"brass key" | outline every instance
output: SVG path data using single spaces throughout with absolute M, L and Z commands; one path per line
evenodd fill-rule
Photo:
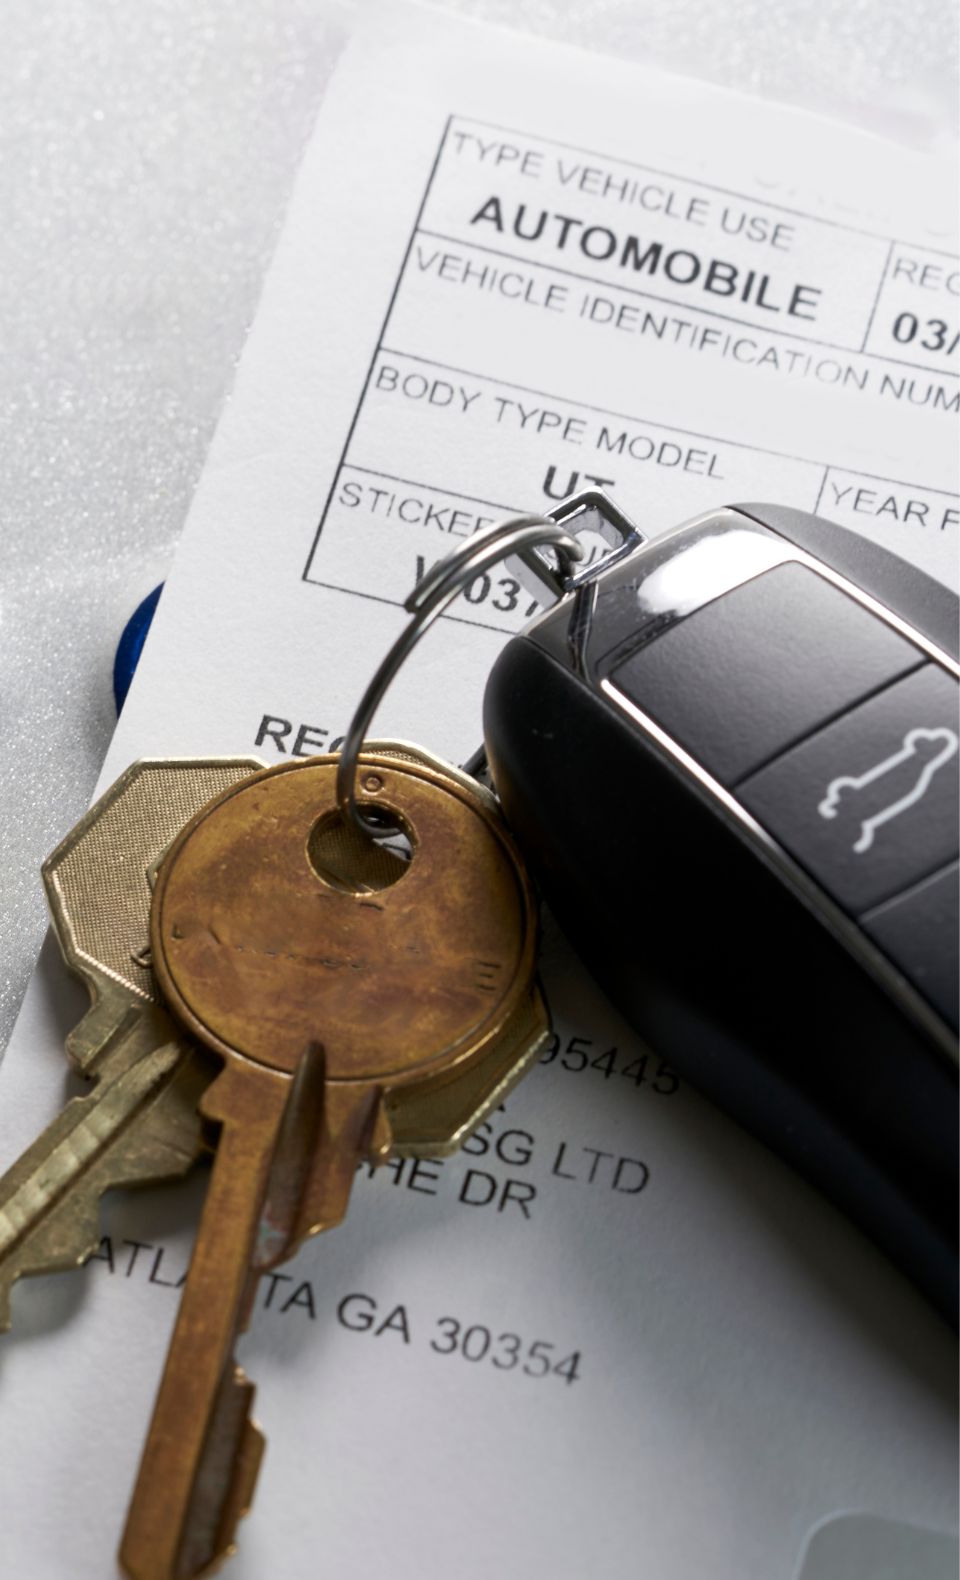
M 408 759 L 367 750 L 360 759 L 360 789 L 395 832 L 396 850 L 367 844 L 343 824 L 335 800 L 335 757 L 269 769 L 221 794 L 182 831 L 160 868 L 151 917 L 152 962 L 167 1003 L 185 1029 L 223 1059 L 222 1072 L 201 1099 L 201 1113 L 220 1127 L 211 1183 L 123 1538 L 121 1561 L 131 1580 L 185 1580 L 208 1571 L 232 1550 L 236 1521 L 249 1507 L 264 1440 L 249 1416 L 253 1388 L 233 1359 L 235 1340 L 247 1322 L 260 1275 L 292 1254 L 304 1238 L 343 1219 L 357 1163 L 403 1153 L 439 1154 L 454 1149 L 537 1057 L 549 1027 L 535 978 L 536 910 L 525 871 L 489 796 L 416 749 L 398 748 Z
M 200 1153 L 203 1135 L 196 1102 L 216 1072 L 207 1052 L 195 1047 L 158 1004 L 148 957 L 151 870 L 179 830 L 209 798 L 263 766 L 256 758 L 143 761 L 132 766 L 100 799 L 43 865 L 43 874 L 55 932 L 68 969 L 87 985 L 93 1005 L 65 1042 L 70 1066 L 95 1085 L 91 1094 L 73 1099 L 0 1181 L 0 1332 L 10 1325 L 10 1287 L 21 1277 L 78 1267 L 98 1249 L 98 1202 L 107 1189 L 153 1183 L 184 1175 Z

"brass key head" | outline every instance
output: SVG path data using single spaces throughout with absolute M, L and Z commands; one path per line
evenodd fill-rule
M 387 1103 L 380 1116 L 393 1120 L 393 1149 L 442 1151 L 453 1147 L 527 1065 L 546 1031 L 546 1016 L 534 983 L 537 924 L 535 900 L 521 860 L 491 801 L 427 763 L 365 751 L 359 781 L 371 807 L 391 819 L 413 849 L 408 863 L 383 848 L 354 853 L 344 878 L 344 834 L 335 802 L 336 757 L 280 765 L 232 786 L 201 810 L 173 844 L 160 870 L 150 919 L 153 964 L 166 1001 L 186 1029 L 222 1055 L 293 1073 L 308 1042 L 324 1044 L 327 1083 L 379 1088 Z

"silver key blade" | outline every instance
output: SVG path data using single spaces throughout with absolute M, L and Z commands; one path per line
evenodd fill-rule
M 67 1055 L 76 1071 L 97 1082 L 91 1094 L 73 1100 L 0 1181 L 0 1332 L 10 1326 L 10 1288 L 18 1278 L 80 1266 L 98 1248 L 98 1202 L 107 1189 L 158 1182 L 183 1176 L 204 1147 L 198 1102 L 216 1072 L 215 1062 L 182 1035 L 159 1005 L 148 957 L 151 875 L 176 834 L 212 796 L 264 766 L 255 758 L 142 761 L 133 765 L 104 795 L 44 864 L 43 874 L 55 930 L 67 967 L 86 983 L 94 1003 L 67 1041 Z
M 156 1044 L 112 1075 L 105 1070 L 92 1094 L 74 1099 L 0 1182 L 0 1332 L 9 1329 L 11 1286 L 20 1278 L 81 1267 L 99 1245 L 99 1202 L 107 1190 L 155 1183 L 183 1177 L 203 1150 L 203 1128 L 197 1104 L 216 1072 L 211 1062 L 198 1050 L 176 1041 L 164 1041 L 149 1024 L 134 1041 Z

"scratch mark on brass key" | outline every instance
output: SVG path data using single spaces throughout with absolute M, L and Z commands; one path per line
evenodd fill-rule
M 318 1145 L 322 1122 L 326 1056 L 321 1045 L 315 1041 L 308 1044 L 297 1068 L 281 1126 L 274 1160 L 258 1227 L 251 1266 L 257 1277 L 285 1257 L 294 1234 L 310 1170 Z

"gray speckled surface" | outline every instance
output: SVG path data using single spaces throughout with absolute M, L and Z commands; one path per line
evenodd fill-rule
M 0 579 L 0 1047 L 5 1045 L 46 926 L 38 864 L 85 809 L 115 722 L 110 675 L 117 639 L 133 607 L 165 575 L 268 265 L 294 173 L 356 4 L 308 0 L 102 0 L 5 0 L 0 58 L 0 323 L 4 352 L 0 365 L 2 575 Z M 444 8 L 824 111 L 924 149 L 955 147 L 957 27 L 953 0 L 948 0 L 724 0 L 447 0 Z

